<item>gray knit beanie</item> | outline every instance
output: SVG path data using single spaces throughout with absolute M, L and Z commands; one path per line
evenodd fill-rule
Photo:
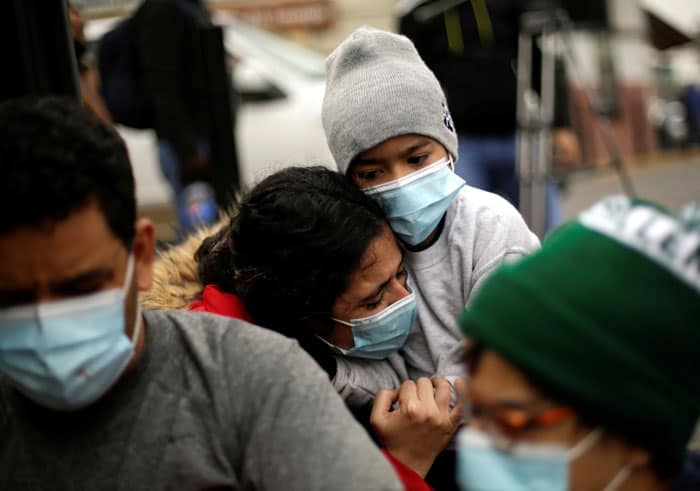
M 458 147 L 457 138 L 443 91 L 437 79 L 420 57 L 412 42 L 404 36 L 363 26 L 354 32 L 333 51 L 326 61 L 327 82 L 322 111 L 322 118 L 328 144 L 339 169 L 344 175 L 356 156 L 392 137 L 409 134 L 418 134 L 430 137 L 441 143 L 454 158 L 458 158 Z

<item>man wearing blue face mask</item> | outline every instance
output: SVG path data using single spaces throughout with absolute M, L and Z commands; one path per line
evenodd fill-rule
M 292 341 L 244 322 L 206 314 L 139 310 L 138 292 L 151 287 L 154 237 L 152 223 L 136 217 L 133 176 L 124 144 L 115 131 L 67 100 L 50 98 L 7 102 L 0 106 L 0 210 L 0 386 L 0 489 L 388 489 L 402 489 L 388 462 L 347 412 L 322 370 Z

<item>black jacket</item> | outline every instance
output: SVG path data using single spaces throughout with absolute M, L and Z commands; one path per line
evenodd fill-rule
M 436 4 L 442 0 L 430 0 L 422 3 L 399 20 L 399 31 L 412 40 L 421 56 L 443 86 L 458 133 L 495 135 L 514 133 L 516 126 L 516 66 L 520 16 L 525 9 L 525 0 L 468 0 L 424 22 L 417 18 L 416 12 L 427 5 Z M 555 127 L 569 126 L 567 84 L 563 65 L 560 61 L 557 65 L 555 103 Z M 534 63 L 533 74 L 539 74 L 539 54 L 537 49 L 533 55 Z M 536 87 L 538 78 L 533 77 Z
M 207 91 L 205 71 L 199 45 L 198 28 L 210 25 L 208 14 L 197 0 L 146 0 L 136 13 L 138 44 L 145 86 L 153 105 L 156 132 L 160 138 L 169 140 L 181 158 L 195 153 L 197 138 L 209 135 L 209 119 L 204 111 Z
M 675 481 L 670 491 L 700 491 L 700 452 L 695 451 L 689 453 L 686 463 L 681 473 Z

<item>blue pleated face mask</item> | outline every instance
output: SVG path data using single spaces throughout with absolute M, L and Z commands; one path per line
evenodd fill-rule
M 349 349 L 340 348 L 320 337 L 323 342 L 330 346 L 333 351 L 346 356 L 378 360 L 383 359 L 400 349 L 404 344 L 416 317 L 416 303 L 415 294 L 411 293 L 405 297 L 395 302 L 385 309 L 371 316 L 346 321 L 333 318 L 334 321 L 351 327 L 355 346 Z
M 69 410 L 81 408 L 96 400 L 109 389 L 126 367 L 134 353 L 133 342 L 125 334 L 124 300 L 131 282 L 134 264 L 133 256 L 129 256 L 125 282 L 122 287 L 70 299 L 10 308 L 0 310 L 0 373 L 8 377 L 20 391 L 40 405 L 59 410 Z M 138 340 L 142 322 L 139 309 L 137 313 L 132 340 Z
M 364 189 L 364 192 L 376 199 L 384 209 L 393 231 L 402 241 L 410 245 L 417 245 L 424 241 L 436 228 L 460 189 L 465 185 L 465 181 L 453 172 L 451 159 L 444 158 L 408 175 L 393 181 Z
M 457 441 L 457 483 L 463 491 L 567 491 L 569 487 L 569 464 L 590 449 L 601 438 L 602 430 L 598 429 L 594 430 L 571 448 L 555 445 L 518 443 L 501 450 L 490 435 L 466 427 L 459 433 Z M 624 466 L 602 491 L 616 491 L 630 475 L 631 469 Z

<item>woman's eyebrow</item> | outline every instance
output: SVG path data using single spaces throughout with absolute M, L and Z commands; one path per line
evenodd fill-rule
M 381 294 L 391 280 L 391 278 L 390 278 L 379 286 L 377 290 L 371 294 L 360 300 L 359 303 L 360 304 L 370 303 L 371 301 L 372 300 Z

